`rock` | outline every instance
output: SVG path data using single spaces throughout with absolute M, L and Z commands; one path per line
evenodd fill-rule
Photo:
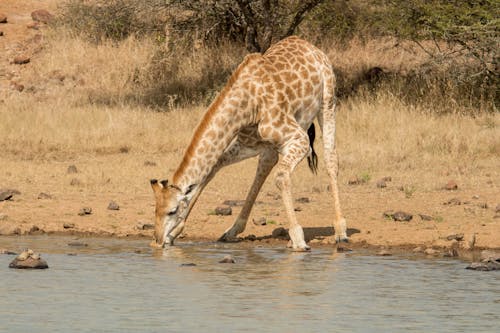
M 120 209 L 119 205 L 115 202 L 114 201 L 110 201 L 107 208 L 109 210 L 118 210 Z
M 278 227 L 272 231 L 272 237 L 275 238 L 285 238 L 289 236 L 288 233 L 288 232 L 285 228 L 281 227 Z
M 40 228 L 38 226 L 34 225 L 30 228 L 29 233 L 31 234 L 36 233 L 40 231 L 41 231 L 42 234 L 43 232 L 43 230 L 40 230 Z
M 385 218 L 389 218 L 395 221 L 407 222 L 408 221 L 412 220 L 413 216 L 413 215 L 410 214 L 402 211 L 397 211 L 395 212 L 391 211 L 387 211 L 383 213 L 383 215 Z
M 429 221 L 433 220 L 432 216 L 423 214 L 418 214 L 422 221 Z
M 67 173 L 69 174 L 78 173 L 77 167 L 74 165 L 69 165 L 67 169 Z
M 148 161 L 148 160 L 144 162 L 144 166 L 156 166 L 157 164 L 157 163 L 153 161 Z
M 9 264 L 9 268 L 24 269 L 44 269 L 48 268 L 47 262 L 45 260 L 41 259 L 40 255 L 36 253 L 31 249 L 27 249 L 20 254 Z
M 451 234 L 446 237 L 447 240 L 449 241 L 453 240 L 462 241 L 464 237 L 464 234 L 463 233 L 460 233 L 456 234 Z
M 76 178 L 72 178 L 74 179 L 71 179 L 70 184 L 72 186 L 76 186 L 81 184 L 80 180 Z
M 223 205 L 230 206 L 230 207 L 243 206 L 245 204 L 245 200 L 225 200 L 223 203 Z
M 413 252 L 418 253 L 419 253 L 423 252 L 423 248 L 419 246 L 415 248 L 414 247 Z
M 30 57 L 26 55 L 19 55 L 15 57 L 14 56 L 13 62 L 14 64 L 23 65 L 21 64 L 26 64 L 30 62 Z
M 472 198 L 473 199 L 477 200 L 478 199 L 481 197 L 478 195 L 473 195 Z
M 180 267 L 191 267 L 198 266 L 194 263 L 182 263 L 181 262 Z
M 472 270 L 483 271 L 487 271 L 500 270 L 500 263 L 495 261 L 487 261 L 483 262 L 475 262 L 466 267 L 466 269 Z
M 264 217 L 260 217 L 262 218 L 255 220 L 257 219 L 253 219 L 253 221 L 254 225 L 261 226 L 263 226 L 267 224 L 267 219 Z
M 73 223 L 64 223 L 63 226 L 64 229 L 71 229 L 75 227 L 75 224 Z
M 232 210 L 231 206 L 226 205 L 222 205 L 215 208 L 215 214 L 221 216 L 227 216 L 232 215 Z
M 387 187 L 386 181 L 382 179 L 381 179 L 376 182 L 376 186 L 379 188 L 383 188 Z
M 37 198 L 40 199 L 52 199 L 52 196 L 49 194 L 42 192 L 40 193 L 39 194 Z
M 53 20 L 53 15 L 48 11 L 44 9 L 40 9 L 33 11 L 31 14 L 32 19 L 35 21 L 47 24 L 48 23 Z
M 72 241 L 74 242 L 69 242 L 67 245 L 71 247 L 87 247 L 88 245 L 88 244 L 83 242 L 77 241 Z
M 462 203 L 462 201 L 458 198 L 452 198 L 442 204 L 445 205 L 461 205 Z
M 483 250 L 480 255 L 480 260 L 483 261 L 495 261 L 500 262 L 500 252 L 498 252 L 490 250 Z
M 431 248 L 426 248 L 424 251 L 425 254 L 428 255 L 435 255 L 439 254 L 439 251 L 435 250 Z
M 244 240 L 252 241 L 256 241 L 257 240 L 257 236 L 253 234 L 249 234 L 251 235 L 246 235 L 248 236 L 244 237 Z
M 140 230 L 150 230 L 154 229 L 154 224 L 148 223 L 150 222 L 139 221 L 136 226 L 137 229 Z
M 381 256 L 393 256 L 391 255 L 393 254 L 388 251 L 384 249 L 380 250 L 380 251 L 376 253 L 376 255 Z
M 92 208 L 88 207 L 84 207 L 79 210 L 78 215 L 82 216 L 87 215 L 93 214 L 92 213 Z
M 7 23 L 8 19 L 7 21 L 7 16 L 3 13 L 0 12 L 0 23 Z
M 17 92 L 22 92 L 24 89 L 25 88 L 23 84 L 20 84 L 14 81 L 12 81 L 11 80 L 10 85 L 13 90 L 19 91 Z
M 22 193 L 17 190 L 13 189 L 0 189 L 0 201 L 11 200 L 14 195 L 18 195 Z
M 296 207 L 295 206 L 294 211 L 299 212 L 303 211 L 302 210 L 302 208 L 300 207 Z
M 310 198 L 306 197 L 300 197 L 295 200 L 295 201 L 299 203 L 310 203 Z
M 218 262 L 221 263 L 235 263 L 235 262 L 234 258 L 230 255 L 226 255 L 223 259 Z
M 450 180 L 444 187 L 444 189 L 449 191 L 456 190 L 458 189 L 458 185 L 457 184 L 454 180 Z

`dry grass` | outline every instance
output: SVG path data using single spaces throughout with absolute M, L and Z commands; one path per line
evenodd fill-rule
M 6 154 L 27 159 L 56 157 L 64 159 L 79 153 L 108 154 L 134 152 L 147 154 L 172 153 L 179 159 L 203 110 L 203 106 L 176 107 L 172 101 L 180 97 L 173 93 L 177 90 L 187 98 L 200 84 L 210 87 L 206 80 L 212 80 L 212 86 L 225 75 L 242 59 L 242 51 L 234 47 L 221 47 L 217 56 L 214 50 L 203 48 L 185 50 L 181 56 L 168 52 L 152 39 L 131 37 L 121 42 L 107 42 L 92 44 L 58 30 L 48 37 L 44 50 L 33 60 L 33 71 L 25 73 L 25 81 L 31 84 L 24 93 L 11 92 L 3 96 L 4 102 L 0 104 L 0 144 Z M 360 94 L 341 103 L 338 116 L 338 138 L 342 169 L 353 174 L 378 170 L 428 170 L 434 168 L 475 168 L 481 164 L 490 165 L 500 154 L 499 113 L 484 113 L 475 117 L 461 116 L 461 112 L 436 116 L 436 111 L 425 106 L 412 106 L 386 90 L 375 94 Z M 354 41 L 347 48 L 333 47 L 327 52 L 339 71 L 355 76 L 374 65 L 381 66 L 388 71 L 407 72 L 424 60 L 423 56 L 395 49 L 391 41 L 364 44 Z M 154 98 L 164 100 L 169 113 L 154 112 L 147 102 Z M 214 96 L 214 89 L 204 96 Z M 194 96 L 192 100 L 199 101 L 201 96 Z

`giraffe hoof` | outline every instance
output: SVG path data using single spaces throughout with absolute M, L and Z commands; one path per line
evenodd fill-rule
M 337 236 L 335 239 L 336 243 L 349 243 L 349 238 L 346 236 Z
M 295 252 L 307 252 L 311 251 L 311 247 L 307 245 L 303 246 L 305 247 L 301 247 L 293 248 L 292 251 Z
M 226 233 L 224 233 L 218 240 L 218 242 L 234 243 L 242 241 L 241 240 L 239 237 L 231 236 Z

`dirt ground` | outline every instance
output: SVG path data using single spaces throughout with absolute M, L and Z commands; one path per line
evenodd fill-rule
M 148 155 L 131 151 L 113 154 L 59 155 L 41 160 L 21 158 L 11 154 L 0 154 L 0 192 L 6 188 L 20 191 L 9 200 L 0 201 L 0 235 L 40 234 L 44 233 L 123 237 L 143 236 L 148 242 L 153 230 L 144 230 L 142 226 L 153 223 L 154 201 L 149 184 L 149 178 L 166 178 L 171 175 L 181 157 L 179 150 L 163 155 Z M 426 184 L 416 189 L 405 186 L 409 183 L 419 183 L 419 173 L 404 172 L 399 170 L 381 171 L 372 175 L 368 181 L 361 184 L 349 185 L 346 173 L 340 175 L 340 191 L 342 208 L 347 221 L 352 246 L 447 248 L 500 248 L 500 197 L 498 187 L 498 171 L 493 164 L 488 170 L 482 170 L 457 177 L 436 171 L 435 176 L 426 177 Z M 252 180 L 256 164 L 254 159 L 221 171 L 203 193 L 192 212 L 182 236 L 184 240 L 216 240 L 234 221 L 241 207 L 235 205 L 231 216 L 216 216 L 213 211 L 226 200 L 243 200 Z M 4 0 L 0 3 L 0 12 L 7 15 L 8 23 L 0 25 L 4 35 L 0 37 L 0 89 L 8 89 L 22 77 L 22 72 L 30 70 L 29 64 L 21 67 L 12 63 L 12 58 L 21 53 L 36 57 L 37 41 L 43 38 L 43 27 L 39 29 L 27 28 L 32 21 L 30 16 L 31 10 L 43 8 L 55 10 L 57 1 L 30 1 Z M 296 198 L 308 198 L 296 203 L 298 218 L 312 247 L 319 246 L 332 246 L 331 197 L 327 187 L 328 179 L 323 169 L 318 176 L 311 175 L 304 162 L 294 174 L 294 193 Z M 278 242 L 286 244 L 286 239 L 276 240 L 271 237 L 275 229 L 288 226 L 278 191 L 270 177 L 258 198 L 243 237 L 256 235 L 255 243 Z M 414 216 L 407 222 L 395 221 L 382 215 L 388 210 L 408 212 Z M 386 176 L 392 177 L 385 188 L 376 187 L 377 180 Z M 450 180 L 455 180 L 458 186 L 457 190 L 444 190 L 444 185 Z M 92 213 L 83 216 L 77 215 L 82 207 L 92 207 Z M 120 206 L 119 210 L 108 210 L 108 204 L 112 199 Z M 252 223 L 265 217 L 267 224 L 263 226 Z M 68 172 L 69 165 L 76 165 L 77 173 Z M 422 219 L 419 214 L 428 215 L 430 220 Z

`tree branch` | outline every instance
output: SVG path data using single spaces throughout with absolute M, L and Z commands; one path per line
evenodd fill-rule
M 325 0 L 308 0 L 310 1 L 306 1 L 300 5 L 296 11 L 296 13 L 289 27 L 286 31 L 284 35 L 281 37 L 283 38 L 287 37 L 293 34 L 295 30 L 302 21 L 303 20 L 305 15 L 313 9 L 324 1 Z

